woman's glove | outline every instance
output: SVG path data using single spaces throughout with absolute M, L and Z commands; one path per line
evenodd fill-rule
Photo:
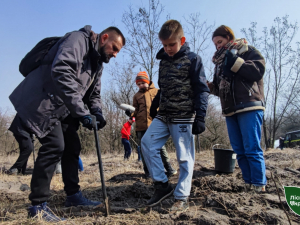
M 225 66 L 230 69 L 231 69 L 238 57 L 237 55 L 232 53 L 231 51 L 227 50 L 225 54 L 224 66 Z
M 223 73 L 224 77 L 229 78 L 227 79 L 231 79 L 234 74 L 235 73 L 231 71 L 232 66 L 233 66 L 236 61 L 238 57 L 237 55 L 232 53 L 231 51 L 227 50 L 225 54 L 224 62 L 223 67 Z

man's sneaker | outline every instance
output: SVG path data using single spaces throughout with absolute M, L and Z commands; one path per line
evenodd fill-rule
M 101 204 L 101 202 L 96 201 L 92 201 L 88 199 L 83 196 L 81 191 L 80 191 L 75 194 L 67 197 L 65 204 L 66 207 L 77 206 L 96 206 Z
M 6 171 L 8 172 L 5 172 L 9 175 L 18 175 L 19 171 L 17 168 L 12 168 Z
M 187 199 L 183 200 L 179 200 L 177 199 L 171 208 L 170 211 L 177 212 L 182 212 L 186 211 L 189 207 L 188 201 Z
M 47 203 L 45 202 L 43 203 L 38 205 L 32 206 L 28 208 L 28 217 L 44 220 L 44 221 L 49 222 L 57 223 L 63 221 L 67 220 L 66 219 L 57 217 L 50 209 L 47 205 Z
M 267 191 L 265 189 L 265 186 L 258 186 L 252 185 L 252 188 L 255 193 L 259 193 Z
M 174 190 L 168 182 L 167 183 L 157 182 L 154 185 L 155 190 L 154 194 L 150 200 L 146 203 L 146 206 L 151 207 L 158 205 L 160 202 L 172 195 L 172 194 Z
M 177 174 L 177 170 L 173 169 L 172 168 L 169 172 L 168 170 L 166 174 L 168 178 L 173 176 Z

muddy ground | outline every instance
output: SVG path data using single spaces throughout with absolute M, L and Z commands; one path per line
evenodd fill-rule
M 68 218 L 67 224 L 192 224 L 289 224 L 287 216 L 283 209 L 287 212 L 292 224 L 300 224 L 300 217 L 293 213 L 286 203 L 282 186 L 300 186 L 300 150 L 285 149 L 283 150 L 270 150 L 265 153 L 268 183 L 265 194 L 245 193 L 240 169 L 237 165 L 233 174 L 219 174 L 214 171 L 214 157 L 212 151 L 204 151 L 196 155 L 196 161 L 194 170 L 190 200 L 190 207 L 188 211 L 181 213 L 170 213 L 169 210 L 174 200 L 171 197 L 158 206 L 151 209 L 143 207 L 154 191 L 151 180 L 143 178 L 142 164 L 136 161 L 136 154 L 128 161 L 123 161 L 122 155 L 103 155 L 106 182 L 112 213 L 109 217 L 104 217 L 104 209 L 100 207 L 96 209 L 82 208 L 65 208 L 63 205 L 65 197 L 61 175 L 55 175 L 51 184 L 51 196 L 49 203 L 52 210 L 59 215 Z M 31 175 L 19 176 L 11 176 L 1 173 L 0 178 L 0 222 L 4 224 L 45 224 L 40 221 L 27 218 L 26 208 L 30 205 L 28 198 Z M 102 201 L 101 183 L 95 155 L 81 156 L 85 167 L 85 171 L 80 173 L 80 184 L 84 195 L 91 199 Z M 5 158 L 1 155 L 0 167 L 7 170 L 13 163 L 17 156 Z M 175 153 L 170 154 L 172 165 L 178 169 Z M 171 178 L 171 183 L 175 186 L 178 178 L 178 174 Z M 282 203 L 279 199 L 274 181 L 276 182 Z M 33 166 L 32 159 L 29 163 L 29 168 Z

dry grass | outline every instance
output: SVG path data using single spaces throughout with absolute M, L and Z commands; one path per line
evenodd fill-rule
M 124 208 L 134 208 L 133 212 L 114 212 L 110 217 L 105 217 L 103 211 L 79 209 L 72 209 L 71 213 L 63 207 L 65 197 L 61 175 L 54 175 L 51 184 L 51 195 L 49 202 L 52 210 L 56 213 L 69 219 L 65 224 L 148 224 L 173 224 L 183 220 L 185 224 L 194 223 L 200 223 L 195 219 L 191 220 L 197 213 L 197 218 L 201 217 L 202 219 L 209 215 L 216 219 L 209 224 L 224 224 L 229 223 L 228 218 L 233 216 L 232 211 L 225 201 L 217 200 L 223 204 L 218 210 L 229 210 L 230 217 L 226 211 L 226 216 L 215 212 L 208 208 L 204 208 L 203 201 L 206 201 L 203 194 L 206 193 L 213 196 L 219 193 L 209 189 L 211 188 L 217 190 L 214 186 L 226 179 L 232 179 L 240 173 L 237 171 L 237 175 L 221 176 L 210 176 L 198 178 L 200 186 L 193 185 L 190 212 L 174 216 L 168 213 L 168 209 L 172 202 L 172 200 L 165 201 L 167 210 L 163 211 L 157 210 L 149 210 L 137 207 L 138 204 L 121 200 L 118 204 Z M 30 204 L 28 197 L 29 191 L 22 192 L 17 188 L 22 184 L 30 185 L 31 176 L 10 176 L 0 172 L 0 220 L 4 224 L 48 224 L 41 221 L 27 218 L 27 213 L 26 209 Z M 119 154 L 114 155 L 110 154 L 103 155 L 104 172 L 106 184 L 110 194 L 114 191 L 127 191 L 139 182 L 145 184 L 145 188 L 152 193 L 151 182 L 142 178 L 143 171 L 141 162 L 137 162 L 137 154 L 132 155 L 129 161 L 123 161 L 123 155 Z M 102 200 L 100 176 L 96 155 L 81 155 L 85 171 L 79 174 L 81 190 L 88 198 L 96 200 Z M 285 158 L 281 162 L 280 167 L 289 167 L 295 169 L 300 168 L 300 162 L 299 158 L 294 158 L 296 151 L 292 149 L 285 149 L 284 151 L 278 150 L 270 150 L 265 153 L 266 157 L 280 154 L 285 154 Z M 202 167 L 214 169 L 214 160 L 213 151 L 203 151 L 200 153 L 196 154 L 196 163 L 195 170 L 199 171 Z M 7 169 L 15 162 L 17 155 L 14 156 L 0 157 L 0 168 L 4 167 Z M 111 178 L 115 179 L 121 175 L 126 176 L 138 175 L 136 182 L 131 179 L 119 181 L 110 181 Z M 169 154 L 173 166 L 178 169 L 175 153 Z M 266 165 L 273 166 L 278 166 L 278 162 L 276 157 L 275 161 L 268 160 Z M 33 160 L 31 155 L 28 164 L 29 169 L 33 167 Z M 145 198 L 136 198 L 136 202 L 145 201 Z M 239 192 L 229 195 L 236 196 L 240 196 Z M 6 187 L 2 186 L 7 184 L 8 190 L 2 190 Z M 227 191 L 223 192 L 219 192 L 226 195 Z
M 146 214 L 141 211 L 137 211 L 132 214 L 114 214 L 107 218 L 103 218 L 103 212 L 94 212 L 84 217 L 84 212 L 82 212 L 80 217 L 69 217 L 67 224 L 123 224 L 146 224 L 145 220 L 154 222 L 160 220 L 160 214 L 154 211 Z M 137 155 L 135 152 L 128 161 L 123 161 L 123 154 L 106 154 L 102 156 L 105 178 L 107 187 L 124 185 L 125 184 L 112 183 L 108 181 L 114 177 L 121 174 L 139 174 L 142 176 L 143 172 L 142 163 L 137 161 Z M 89 155 L 81 155 L 85 170 L 79 174 L 81 190 L 87 196 L 92 199 L 99 200 L 102 195 L 100 188 L 101 184 L 98 163 L 96 154 Z M 4 224 L 38 224 L 42 222 L 31 219 L 27 219 L 27 215 L 26 208 L 31 205 L 28 197 L 29 191 L 23 192 L 13 189 L 11 194 L 16 195 L 20 195 L 22 200 L 20 205 L 16 202 L 17 198 L 0 203 L 2 220 L 6 220 Z M 63 203 L 65 198 L 65 195 L 63 191 L 63 184 L 61 175 L 54 175 L 51 182 L 50 188 L 52 193 L 49 200 L 52 210 L 56 211 L 55 208 L 59 209 Z M 0 173 L 0 180 L 6 183 L 14 183 L 18 187 L 22 184 L 26 184 L 30 186 L 31 175 L 19 176 L 12 176 L 4 173 Z M 205 153 L 197 154 L 196 160 L 211 166 L 213 165 L 213 151 L 205 151 Z M 11 165 L 16 161 L 18 155 L 11 155 L 6 158 L 2 157 L 0 159 L 0 168 L 9 169 Z M 175 153 L 168 153 L 174 168 L 178 169 L 178 165 L 176 161 L 176 157 Z M 33 168 L 33 159 L 31 155 L 28 162 L 28 168 Z M 151 185 L 151 181 L 142 178 L 142 181 L 150 185 Z M 131 207 L 125 201 L 124 203 L 124 207 Z M 1 194 L 0 199 L 8 197 Z M 98 197 L 94 190 L 98 190 L 99 195 Z M 63 216 L 66 218 L 66 214 Z

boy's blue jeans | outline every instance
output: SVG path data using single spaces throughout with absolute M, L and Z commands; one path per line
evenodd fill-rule
M 192 178 L 193 173 L 195 156 L 194 137 L 192 134 L 192 124 L 166 123 L 156 118 L 155 117 L 142 139 L 142 152 L 150 174 L 154 182 L 162 182 L 164 183 L 168 181 L 168 179 L 165 173 L 164 166 L 162 161 L 160 152 L 162 147 L 166 142 L 170 135 L 171 135 L 174 144 L 176 149 L 176 154 L 180 169 L 180 173 L 178 182 L 176 188 L 174 192 L 175 199 L 179 199 L 183 200 L 187 198 L 190 194 Z
M 238 164 L 241 169 L 244 181 L 248 184 L 252 184 L 256 186 L 261 186 L 266 185 L 267 181 L 265 171 L 265 163 L 262 149 L 260 145 L 261 135 L 261 127 L 263 119 L 263 110 L 255 110 L 251 111 L 239 113 L 226 117 L 227 127 L 231 145 L 233 149 L 237 155 Z
M 124 138 L 122 138 L 122 143 L 124 146 L 125 153 L 124 155 L 124 159 L 129 159 L 129 158 L 131 154 L 131 148 L 129 140 L 128 140 Z

